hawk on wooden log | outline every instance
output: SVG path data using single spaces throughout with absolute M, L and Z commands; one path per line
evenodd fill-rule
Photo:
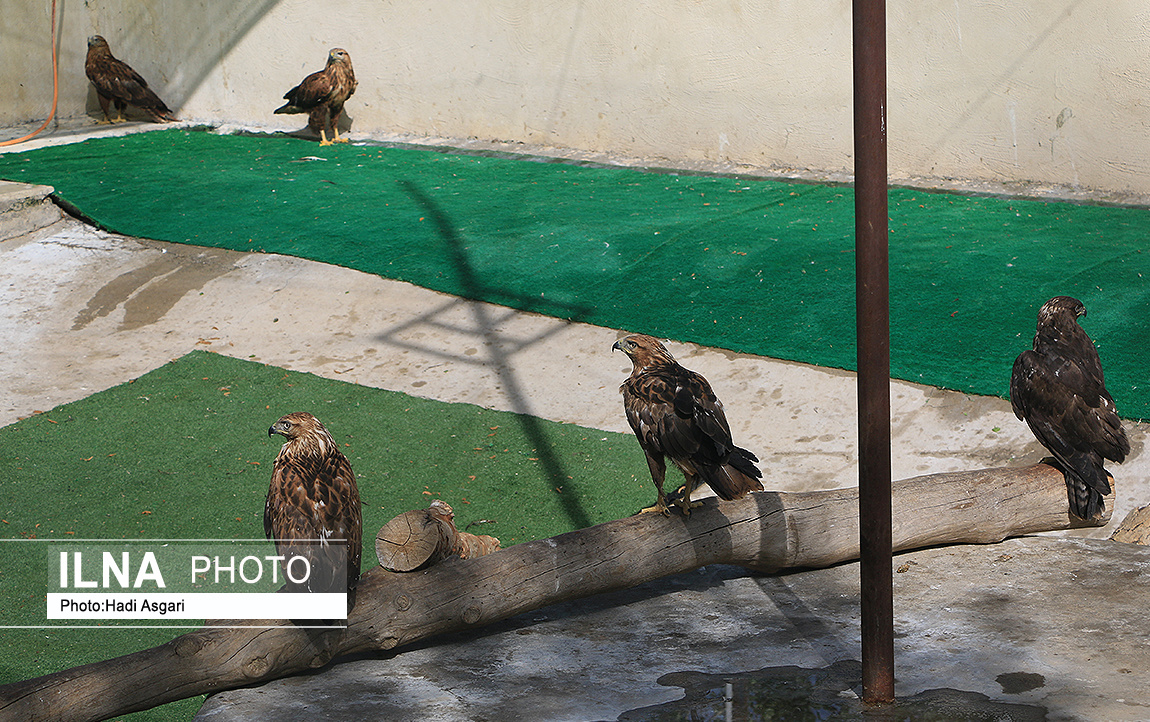
M 359 578 L 362 541 L 362 525 L 360 500 L 352 467 L 329 432 L 317 418 L 306 412 L 295 412 L 283 416 L 269 428 L 268 435 L 278 434 L 286 439 L 274 463 L 272 478 L 265 505 L 264 527 L 266 536 L 275 541 L 277 553 L 289 558 L 293 555 L 303 556 L 310 562 L 311 574 L 306 584 L 297 585 L 287 584 L 289 591 L 332 592 L 348 592 L 349 610 Z M 345 544 L 330 544 L 334 540 L 344 540 Z M 285 575 L 288 561 L 284 559 Z
M 1099 355 L 1092 341 L 1078 323 L 1078 318 L 1087 314 L 1084 305 L 1074 297 L 1058 296 L 1045 303 L 1039 311 L 1033 349 L 1022 352 L 1014 363 L 1010 386 L 1010 398 L 1015 415 L 1026 422 L 1040 443 L 1053 454 L 1065 474 L 1070 510 L 1077 517 L 1088 521 L 1100 515 L 1104 507 L 1103 496 L 1112 490 L 1103 464 L 1105 459 L 1122 463 L 1131 448 L 1111 395 L 1106 389 Z
M 679 365 L 660 341 L 649 336 L 634 333 L 619 340 L 611 347 L 622 351 L 631 359 L 633 366 L 631 374 L 620 387 L 628 420 L 645 454 L 658 495 L 656 505 L 643 511 L 657 511 L 669 515 L 663 484 L 665 475 L 665 458 L 669 458 L 684 474 L 686 483 L 682 496 L 676 503 L 686 516 L 692 507 L 690 495 L 700 482 L 705 482 L 724 500 L 736 499 L 751 491 L 762 490 L 761 472 L 755 464 L 759 460 L 752 452 L 734 445 L 722 405 L 704 377 Z
M 348 142 L 346 138 L 340 138 L 338 131 L 338 123 L 345 102 L 355 92 L 357 85 L 349 53 L 341 48 L 332 48 L 329 54 L 324 70 L 310 74 L 298 85 L 290 90 L 283 96 L 287 103 L 273 112 L 277 114 L 309 113 L 308 127 L 321 136 L 321 145 L 329 145 L 333 143 Z M 329 142 L 325 131 L 329 124 L 334 138 Z
M 141 108 L 156 122 L 168 122 L 178 120 L 166 105 L 148 86 L 147 81 L 128 65 L 114 57 L 105 38 L 99 35 L 94 35 L 88 38 L 88 49 L 85 64 L 85 72 L 95 88 L 104 117 L 101 123 L 124 122 L 124 110 L 128 104 Z M 119 117 L 112 119 L 109 114 L 109 106 L 114 103 Z

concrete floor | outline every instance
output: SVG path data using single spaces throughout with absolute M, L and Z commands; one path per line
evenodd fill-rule
M 817 720 L 1143 720 L 1150 719 L 1150 617 L 1145 615 L 1150 548 L 1104 541 L 1027 537 L 993 545 L 936 548 L 898 556 L 901 572 L 894 575 L 897 706 L 873 709 L 859 702 L 858 564 L 787 575 L 752 575 L 737 567 L 711 566 L 616 593 L 544 608 L 465 634 L 448 636 L 397 653 L 344 661 L 316 675 L 302 675 L 209 697 L 196 719 L 203 722 L 379 719 L 457 721 L 723 720 L 724 682 L 733 682 L 734 719 Z
M 30 211 L 4 204 L 8 189 L 0 187 L 0 360 L 0 426 L 129 380 L 195 348 L 443 401 L 461 401 L 614 431 L 627 431 L 618 390 L 630 362 L 609 350 L 621 331 L 571 323 L 460 299 L 358 272 L 294 258 L 175 245 L 107 234 L 66 218 L 32 230 L 8 222 Z M 816 670 L 857 656 L 857 572 L 850 566 L 779 578 L 751 576 L 739 570 L 707 569 L 602 600 L 589 600 L 508 621 L 496 629 L 425 648 L 391 658 L 336 666 L 331 675 L 383 676 L 369 694 L 381 705 L 414 703 L 412 683 L 427 694 L 452 697 L 439 719 L 612 719 L 648 704 L 664 704 L 683 695 L 658 682 L 664 673 L 732 674 L 790 665 Z M 1033 538 L 993 546 L 919 552 L 913 572 L 898 581 L 920 601 L 897 601 L 909 668 L 899 671 L 900 696 L 945 687 L 1049 708 L 1051 718 L 1150 719 L 1150 656 L 1144 550 L 1110 543 Z M 673 343 L 668 346 L 683 364 L 706 375 L 726 405 L 735 440 L 759 454 L 767 487 L 795 492 L 856 484 L 855 391 L 851 373 Z M 897 381 L 892 386 L 893 477 L 1035 462 L 1046 454 L 1003 399 L 978 397 Z M 1134 453 L 1115 469 L 1117 498 L 1110 526 L 1057 534 L 1105 539 L 1130 510 L 1150 502 L 1150 463 L 1143 452 L 1146 426 L 1128 425 Z M 347 708 L 317 706 L 307 678 L 245 691 L 290 706 L 304 699 L 317 718 L 342 718 Z M 542 674 L 555 683 L 544 715 L 531 717 L 531 697 L 497 715 L 495 700 L 519 699 L 515 671 Z M 468 659 L 472 653 L 496 655 L 489 674 L 459 666 L 459 678 L 421 673 L 418 665 Z M 1039 674 L 1059 682 L 1012 693 L 989 672 Z M 1102 603 L 1079 577 L 1098 568 L 1120 569 Z M 697 644 L 667 626 L 669 619 L 688 620 L 694 629 L 716 619 Z M 760 637 L 759 624 L 780 626 L 769 643 L 724 657 L 723 644 L 740 648 Z M 210 701 L 204 719 L 245 719 Z M 993 565 L 1002 557 L 1025 559 L 1004 572 Z M 1068 621 L 1045 616 L 1059 609 L 1083 612 Z M 627 628 L 627 643 L 604 630 Z M 1083 555 L 1105 558 L 1100 567 Z

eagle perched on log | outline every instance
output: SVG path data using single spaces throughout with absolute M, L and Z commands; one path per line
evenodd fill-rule
M 88 49 L 85 64 L 85 72 L 95 88 L 104 118 L 100 123 L 124 122 L 124 110 L 128 104 L 141 108 L 156 122 L 169 122 L 178 120 L 166 105 L 148 86 L 147 81 L 128 65 L 114 57 L 105 38 L 99 35 L 94 35 L 88 38 Z M 109 114 L 109 107 L 113 102 L 118 112 L 118 118 L 112 119 Z
M 278 434 L 286 439 L 274 463 L 272 478 L 265 505 L 264 527 L 266 536 L 275 541 L 277 554 L 287 557 L 298 555 L 308 559 L 312 570 L 308 583 L 295 587 L 288 581 L 288 591 L 347 592 L 350 611 L 359 577 L 362 540 L 362 523 L 360 501 L 354 474 L 349 461 L 339 449 L 337 443 L 320 421 L 308 412 L 294 412 L 283 416 L 268 429 L 268 435 Z M 346 540 L 346 545 L 330 545 L 329 540 Z M 334 571 L 346 569 L 346 575 L 337 577 Z
M 309 75 L 298 85 L 290 90 L 283 96 L 287 103 L 274 111 L 275 114 L 309 113 L 308 128 L 318 133 L 324 146 L 342 142 L 348 142 L 346 138 L 339 138 L 338 123 L 345 101 L 354 94 L 357 84 L 349 53 L 341 48 L 332 48 L 329 53 L 325 68 Z M 325 131 L 330 123 L 333 139 L 328 141 Z
M 634 365 L 631 374 L 620 387 L 628 420 L 645 454 L 658 497 L 655 506 L 643 510 L 669 514 L 663 483 L 666 456 L 684 473 L 686 483 L 682 497 L 676 502 L 684 515 L 690 515 L 690 495 L 700 482 L 705 482 L 724 500 L 736 499 L 751 491 L 762 490 L 761 472 L 755 464 L 759 460 L 752 452 L 734 445 L 722 405 L 704 377 L 679 365 L 660 341 L 649 336 L 634 333 L 619 340 L 611 347 L 626 353 Z
M 1058 296 L 1045 303 L 1039 311 L 1033 349 L 1022 352 L 1014 363 L 1010 385 L 1010 395 L 1013 411 L 1020 420 L 1024 420 L 1042 445 L 1051 452 L 1062 467 L 1068 491 L 1070 511 L 1079 518 L 1089 520 L 1100 515 L 1104 507 L 1103 496 L 1112 490 L 1103 464 L 1105 459 L 1121 463 L 1130 451 L 1129 442 L 1111 396 L 1106 389 L 1099 355 L 1092 341 L 1078 323 L 1078 318 L 1087 314 L 1082 302 L 1072 297 Z

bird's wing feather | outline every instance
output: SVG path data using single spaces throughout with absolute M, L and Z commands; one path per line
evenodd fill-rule
M 1013 366 L 1010 384 L 1010 400 L 1014 414 L 1020 420 L 1025 420 L 1029 411 L 1029 401 L 1032 394 L 1031 389 L 1034 375 L 1039 371 L 1037 354 L 1031 350 L 1025 350 L 1018 356 Z
M 630 402 L 625 401 L 629 419 L 634 419 L 632 426 L 644 446 L 652 446 L 676 461 L 691 460 L 701 463 L 722 464 L 733 446 L 728 425 L 721 405 L 704 379 L 698 375 L 680 368 L 659 368 L 629 379 L 625 386 L 630 392 Z
M 1111 397 L 1099 380 L 1083 370 L 1081 365 L 1064 357 L 1040 356 L 1031 350 L 1018 356 L 1011 379 L 1011 402 L 1017 416 L 1026 420 L 1044 446 L 1061 458 L 1077 453 L 1093 452 L 1115 461 L 1122 461 L 1129 451 L 1129 443 Z
M 334 85 L 333 77 L 325 70 L 315 72 L 307 76 L 301 83 L 290 90 L 283 96 L 290 106 L 304 110 L 309 110 L 328 101 L 332 93 Z
M 106 96 L 118 99 L 140 108 L 156 111 L 165 114 L 172 113 L 165 103 L 150 89 L 146 80 L 137 72 L 127 64 L 111 56 L 106 56 L 95 63 L 92 71 L 89 76 L 98 92 Z

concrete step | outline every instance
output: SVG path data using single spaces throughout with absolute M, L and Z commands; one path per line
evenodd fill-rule
M 53 224 L 62 218 L 62 211 L 47 197 L 55 190 L 51 186 L 27 184 L 0 180 L 0 241 L 30 233 Z

